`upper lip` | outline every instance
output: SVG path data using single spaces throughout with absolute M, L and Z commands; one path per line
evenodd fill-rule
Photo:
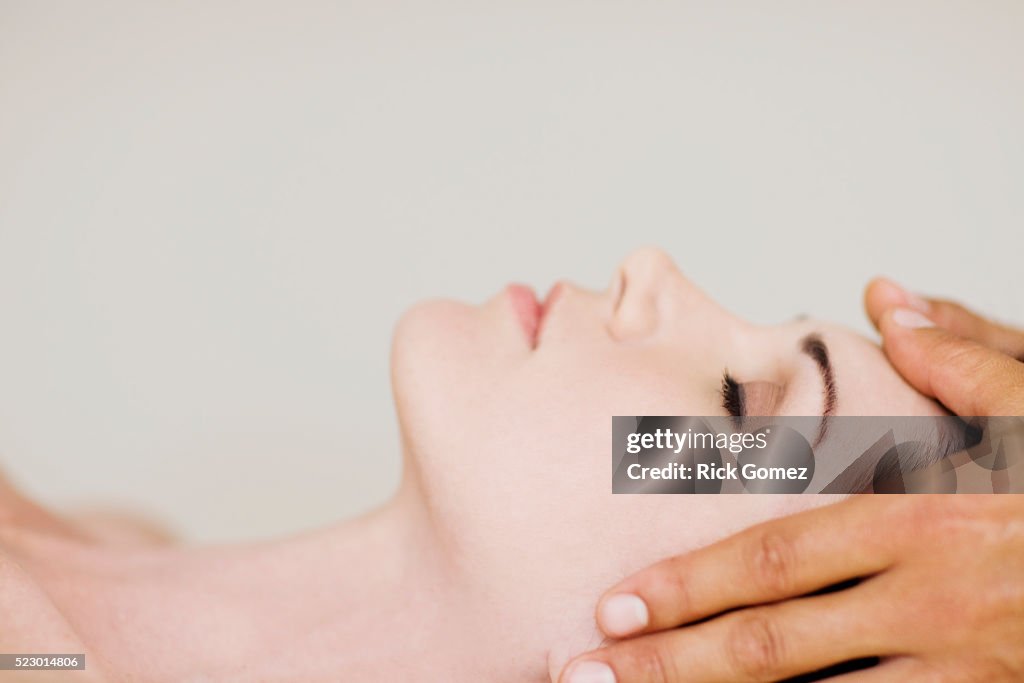
M 559 296 L 564 288 L 562 282 L 556 282 L 548 291 L 543 300 L 539 302 L 540 306 L 540 313 L 536 330 L 533 341 L 533 347 L 536 347 L 552 306 Z
M 621 304 L 626 288 L 626 282 L 625 273 L 621 268 L 616 275 L 613 286 L 613 312 L 618 310 L 618 309 Z
M 536 348 L 549 313 L 553 305 L 563 288 L 562 283 L 555 283 L 541 301 L 535 292 L 530 287 L 520 284 L 511 284 L 507 289 L 514 310 L 525 332 L 531 349 Z

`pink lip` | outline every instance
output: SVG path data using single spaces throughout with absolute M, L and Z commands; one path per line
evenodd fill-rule
M 536 348 L 544 318 L 561 289 L 561 285 L 557 284 L 548 292 L 543 302 L 539 301 L 533 289 L 523 284 L 510 284 L 505 290 L 531 348 Z

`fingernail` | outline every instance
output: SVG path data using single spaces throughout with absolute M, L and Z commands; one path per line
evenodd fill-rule
M 913 329 L 931 327 L 935 326 L 934 322 L 917 311 L 902 308 L 898 308 L 892 313 L 892 318 L 895 323 L 903 327 Z
M 906 304 L 911 308 L 926 314 L 930 312 L 930 303 L 925 299 L 920 296 L 913 293 L 901 285 L 897 283 L 889 281 L 902 292 Z
M 612 669 L 607 665 L 601 662 L 593 661 L 582 661 L 573 666 L 567 678 L 567 683 L 616 683 L 616 678 Z
M 910 292 L 906 292 L 906 300 L 908 305 L 912 308 L 922 313 L 926 313 L 930 312 L 930 305 L 928 301 L 921 297 Z
M 615 594 L 602 602 L 598 616 L 601 628 L 608 635 L 619 637 L 627 636 L 641 630 L 648 625 L 649 613 L 645 602 L 638 596 L 631 594 Z

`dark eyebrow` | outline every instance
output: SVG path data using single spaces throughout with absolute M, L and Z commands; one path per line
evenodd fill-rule
M 801 351 L 811 357 L 818 367 L 823 384 L 824 394 L 823 417 L 827 418 L 835 414 L 837 402 L 837 392 L 832 365 L 830 359 L 828 348 L 818 333 L 810 333 L 799 342 Z M 828 419 L 823 419 L 815 444 L 815 447 L 824 437 L 827 429 Z

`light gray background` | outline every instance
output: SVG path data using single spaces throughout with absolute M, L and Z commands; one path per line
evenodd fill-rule
M 502 2 L 84 3 L 1 0 L 0 5 L 0 459 L 14 479 L 50 504 L 111 499 L 152 512 L 194 540 L 260 537 L 333 521 L 382 501 L 398 479 L 398 442 L 390 399 L 387 361 L 391 327 L 402 310 L 425 295 L 482 300 L 513 279 L 545 289 L 557 277 L 603 287 L 619 259 L 638 244 L 661 244 L 701 286 L 739 313 L 765 323 L 806 311 L 863 329 L 859 288 L 873 273 L 888 273 L 921 290 L 952 294 L 1008 318 L 1020 318 L 1024 159 L 1024 4 L 1017 2 Z

